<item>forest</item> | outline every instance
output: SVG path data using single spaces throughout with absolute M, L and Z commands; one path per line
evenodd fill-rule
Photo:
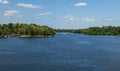
M 53 28 L 46 26 L 42 26 L 34 24 L 19 23 L 9 23 L 7 24 L 0 24 L 0 37 L 8 36 L 12 36 L 27 37 L 41 37 L 54 36 L 55 34 L 55 32 Z
M 86 29 L 66 29 L 68 30 L 64 29 L 56 29 L 57 32 L 66 32 L 77 33 L 81 34 L 94 35 L 113 35 L 120 36 L 120 26 L 104 26 L 102 27 L 90 27 Z
M 41 26 L 33 23 L 29 24 L 23 23 L 10 23 L 6 24 L 0 24 L 0 37 L 11 36 L 27 37 L 46 37 L 53 36 L 57 33 L 55 32 L 65 32 L 76 33 L 80 34 L 95 35 L 113 35 L 120 36 L 120 26 L 110 26 L 96 27 L 91 27 L 84 29 L 54 29 L 48 26 Z

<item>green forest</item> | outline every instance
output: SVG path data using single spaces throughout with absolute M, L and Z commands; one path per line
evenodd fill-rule
M 90 27 L 86 29 L 75 29 L 77 30 L 73 29 L 67 29 L 69 30 L 63 29 L 56 29 L 57 32 L 68 32 L 81 34 L 94 35 L 113 35 L 120 36 L 120 26 L 104 26 L 102 27 Z
M 19 23 L 10 23 L 6 24 L 0 24 L 0 37 L 8 36 L 12 36 L 25 37 L 46 37 L 53 36 L 57 33 L 55 32 L 65 32 L 76 33 L 80 34 L 95 35 L 113 35 L 120 36 L 120 26 L 110 26 L 96 27 L 90 27 L 86 29 L 54 29 L 48 26 L 42 26 L 34 24 Z
M 79 33 L 91 35 L 115 35 L 120 36 L 120 26 L 105 26 L 101 27 L 92 27 L 85 29 L 80 29 L 72 31 L 72 32 L 77 33 Z
M 12 36 L 27 37 L 41 37 L 54 36 L 55 34 L 55 33 L 54 29 L 47 26 L 42 26 L 34 24 L 19 23 L 9 23 L 7 24 L 0 24 L 0 37 L 7 36 Z

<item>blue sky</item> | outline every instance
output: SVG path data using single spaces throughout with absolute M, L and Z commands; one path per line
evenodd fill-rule
M 13 22 L 28 23 L 35 23 L 41 25 L 46 25 L 50 26 L 54 28 L 69 29 L 73 29 L 84 28 L 96 26 L 106 26 L 110 25 L 115 26 L 120 26 L 120 4 L 120 0 L 0 0 L 0 22 L 1 24 Z

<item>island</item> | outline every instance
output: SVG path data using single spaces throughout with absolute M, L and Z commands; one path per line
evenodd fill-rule
M 38 38 L 43 37 L 51 37 L 55 35 L 55 33 L 54 29 L 48 26 L 41 26 L 33 23 L 29 24 L 23 23 L 9 23 L 7 24 L 0 24 L 0 38 L 4 38 L 13 36 L 17 36 L 21 38 L 22 38 L 26 37 L 24 38 L 28 37 L 26 38 L 31 37 L 35 37 L 33 38 L 38 37 L 36 38 L 40 37 Z

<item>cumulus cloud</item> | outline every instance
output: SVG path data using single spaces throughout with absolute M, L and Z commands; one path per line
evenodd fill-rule
M 68 15 L 63 17 L 62 16 L 62 20 L 67 23 L 72 23 L 74 24 L 79 23 L 77 24 L 83 23 L 96 22 L 96 19 L 94 18 L 88 17 L 78 18 L 72 15 Z
M 22 18 L 22 15 L 17 15 L 16 18 Z
M 78 3 L 74 4 L 75 7 L 78 7 L 87 6 L 87 3 L 83 2 Z
M 0 4 L 8 4 L 11 3 L 7 0 L 0 0 Z
M 63 23 L 72 24 L 78 24 L 91 23 L 96 23 L 101 22 L 99 23 L 104 22 L 112 22 L 119 23 L 120 22 L 120 18 L 96 18 L 98 19 L 91 17 L 78 17 L 71 15 L 65 15 L 67 16 L 63 16 L 59 18 L 61 19 Z
M 19 3 L 16 5 L 21 7 L 28 8 L 32 8 L 37 9 L 42 8 L 42 6 L 30 4 L 20 3 Z
M 46 13 L 39 13 L 38 16 L 42 16 L 51 15 L 53 13 L 49 12 L 44 12 Z
M 119 19 L 115 18 L 106 18 L 106 21 L 112 22 L 116 22 L 120 21 Z
M 67 15 L 63 17 L 61 17 L 64 22 L 71 23 L 79 23 L 81 21 L 72 15 Z
M 5 10 L 4 16 L 14 16 L 20 13 L 18 12 L 20 11 L 14 10 L 7 10 L 6 12 Z
M 64 19 L 73 20 L 78 19 L 76 18 L 75 17 L 71 15 L 68 15 L 63 17 Z
M 90 17 L 86 17 L 81 20 L 84 22 L 95 22 L 97 20 L 95 19 Z

